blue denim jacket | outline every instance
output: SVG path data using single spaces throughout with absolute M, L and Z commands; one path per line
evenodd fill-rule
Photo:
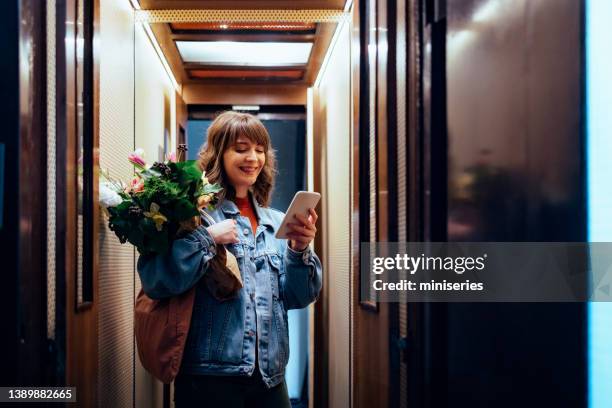
M 256 346 L 260 371 L 267 386 L 272 387 L 283 381 L 285 368 L 289 357 L 289 348 L 287 310 L 305 307 L 317 298 L 322 284 L 320 259 L 309 249 L 299 253 L 288 247 L 287 240 L 276 239 L 274 235 L 284 216 L 280 211 L 255 205 L 259 225 L 254 238 L 249 219 L 240 215 L 238 208 L 232 201 L 224 200 L 209 214 L 218 222 L 229 218 L 236 219 L 240 242 L 225 247 L 237 257 L 244 285 L 236 299 L 220 302 L 211 296 L 204 285 L 197 285 L 193 314 L 181 367 L 181 373 L 212 375 L 234 375 L 251 376 L 255 368 Z M 167 254 L 139 257 L 137 268 L 145 293 L 154 300 L 182 293 L 198 283 L 207 270 L 208 262 L 216 253 L 213 239 L 204 227 L 200 226 L 186 237 L 176 240 Z

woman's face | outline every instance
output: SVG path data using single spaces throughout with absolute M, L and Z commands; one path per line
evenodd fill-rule
M 229 181 L 235 189 L 238 196 L 244 196 L 248 190 L 255 182 L 265 163 L 266 156 L 264 147 L 243 136 L 239 136 L 234 144 L 226 149 L 223 155 L 223 159 L 224 169 Z

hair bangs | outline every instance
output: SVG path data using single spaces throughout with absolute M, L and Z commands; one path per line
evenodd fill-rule
M 261 122 L 250 115 L 244 115 L 238 120 L 232 122 L 229 129 L 230 133 L 227 141 L 232 145 L 236 143 L 237 139 L 242 136 L 248 139 L 252 142 L 263 146 L 266 151 L 270 149 L 270 138 L 267 131 Z

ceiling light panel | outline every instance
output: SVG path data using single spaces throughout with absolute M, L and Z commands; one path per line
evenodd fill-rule
M 302 65 L 307 64 L 313 44 L 309 43 L 263 42 L 234 42 L 228 41 L 208 42 L 186 41 L 175 41 L 184 63 L 197 63 L 217 65 L 271 66 L 288 65 Z

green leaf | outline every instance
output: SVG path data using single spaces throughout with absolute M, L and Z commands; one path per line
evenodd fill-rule
M 128 237 L 128 241 L 133 245 L 138 248 L 141 248 L 144 244 L 144 238 L 145 236 L 140 229 L 136 228 L 132 228 L 129 232 Z
M 202 173 L 198 166 L 196 160 L 190 160 L 190 161 L 175 163 L 176 171 L 176 182 L 183 186 L 188 185 L 192 183 L 196 183 L 201 180 Z
M 118 214 L 126 213 L 129 209 L 129 208 L 132 204 L 132 200 L 124 200 L 117 206 L 113 208 Z M 109 210 L 110 212 L 110 207 Z
M 174 207 L 173 213 L 174 217 L 173 218 L 177 221 L 183 221 L 188 219 L 199 214 L 196 205 L 190 201 L 186 199 L 181 199 L 176 201 Z
M 150 178 L 160 177 L 161 173 L 151 168 L 150 168 L 139 171 L 138 173 L 142 179 L 147 180 L 152 179 Z
M 207 184 L 205 185 L 201 184 L 198 188 L 193 194 L 193 197 L 199 197 L 203 195 L 211 194 L 215 194 L 223 190 L 223 188 L 218 184 Z
M 142 219 L 141 219 L 138 225 L 139 230 L 144 234 L 147 235 L 155 234 L 159 232 L 156 228 L 154 221 L 152 221 L 152 219 L 146 217 Z

